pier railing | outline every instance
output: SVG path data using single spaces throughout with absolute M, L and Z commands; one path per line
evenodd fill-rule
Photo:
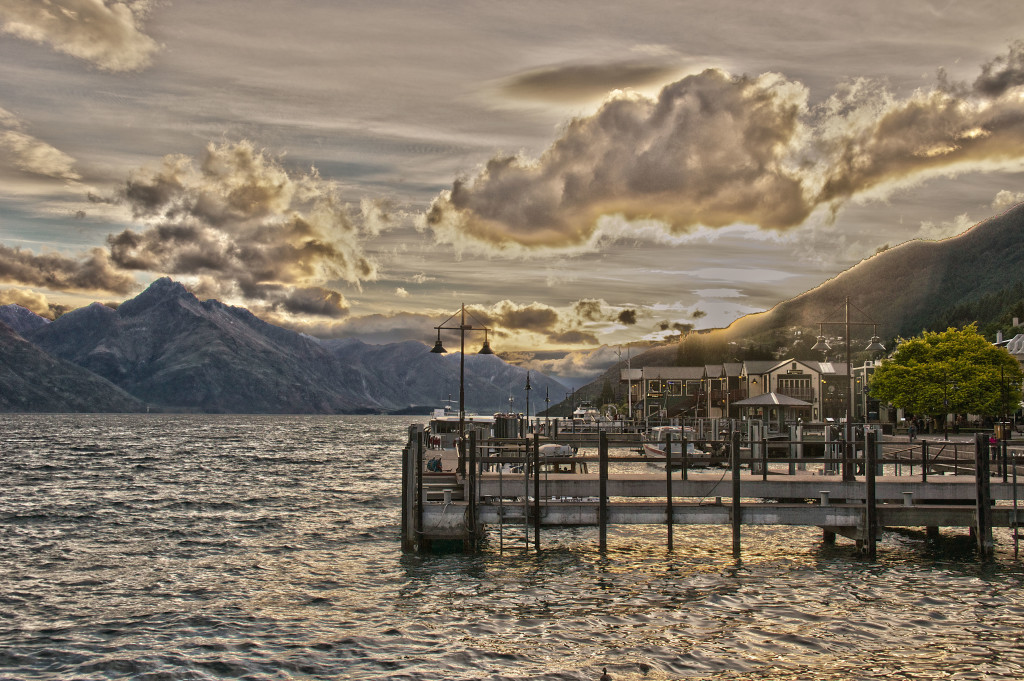
M 666 524 L 671 548 L 673 525 L 689 523 L 732 524 L 735 552 L 739 550 L 740 527 L 745 524 L 811 525 L 821 527 L 827 540 L 841 533 L 873 556 L 879 526 L 927 526 L 930 532 L 942 526 L 971 526 L 977 533 L 981 553 L 992 552 L 992 525 L 1010 527 L 1017 551 L 1017 474 L 1024 471 L 1024 440 L 990 441 L 981 435 L 973 443 L 883 438 L 869 430 L 861 441 L 823 443 L 744 437 L 736 432 L 728 439 L 704 440 L 691 452 L 686 441 L 666 437 L 661 454 L 641 453 L 630 444 L 617 444 L 610 434 L 601 434 L 596 448 L 573 450 L 548 443 L 540 438 L 480 440 L 471 435 L 465 452 L 466 470 L 425 474 L 422 445 L 413 434 L 405 454 L 403 501 L 403 542 L 409 550 L 429 546 L 432 540 L 461 540 L 467 548 L 476 548 L 487 526 L 497 526 L 500 533 L 515 521 L 525 544 L 539 548 L 541 526 L 597 525 L 600 548 L 605 548 L 607 525 L 621 523 Z

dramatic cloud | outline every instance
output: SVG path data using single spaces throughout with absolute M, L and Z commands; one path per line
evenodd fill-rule
M 323 287 L 327 283 L 340 280 L 353 285 L 376 278 L 376 264 L 362 252 L 360 228 L 354 223 L 332 184 L 321 179 L 315 171 L 295 178 L 277 162 L 245 141 L 236 144 L 210 145 L 198 163 L 184 156 L 168 156 L 158 171 L 138 171 L 127 180 L 120 199 L 131 208 L 136 218 L 150 226 L 143 231 L 126 230 L 108 238 L 111 259 L 119 268 L 195 278 L 194 289 L 216 298 L 240 297 L 292 314 L 340 317 L 348 313 L 348 304 L 340 293 Z
M 25 133 L 21 121 L 8 111 L 0 108 L 0 163 L 28 173 L 66 180 L 77 180 L 81 178 L 74 170 L 74 159 L 52 146 Z
M 782 230 L 802 224 L 818 208 L 834 212 L 856 195 L 883 196 L 889 189 L 940 174 L 1020 164 L 1024 156 L 1024 43 L 1015 43 L 1005 55 L 986 65 L 974 85 L 952 85 L 941 75 L 935 87 L 899 100 L 873 83 L 852 81 L 818 106 L 809 106 L 806 88 L 771 73 L 755 78 L 708 70 L 666 86 L 655 100 L 627 92 L 614 95 L 594 115 L 570 121 L 561 136 L 536 160 L 506 155 L 491 159 L 476 177 L 459 179 L 435 200 L 425 219 L 439 241 L 460 245 L 467 240 L 483 249 L 507 251 L 535 248 L 577 249 L 593 246 L 601 215 L 620 215 L 629 220 L 652 218 L 674 233 L 746 223 L 768 230 Z
M 112 266 L 108 253 L 101 249 L 94 249 L 81 259 L 74 259 L 55 253 L 38 255 L 24 249 L 8 247 L 0 244 L 0 281 L 46 288 L 52 290 L 71 290 L 87 292 L 99 291 L 126 294 L 135 289 L 136 283 L 133 278 Z
M 520 305 L 508 300 L 503 300 L 489 308 L 471 307 L 472 314 L 486 326 L 493 327 L 500 333 L 507 330 L 523 330 L 543 334 L 551 334 L 562 322 L 559 312 L 552 307 L 535 302 L 528 305 Z
M 148 0 L 123 1 L 105 0 L 0 0 L 0 17 L 3 32 L 24 39 L 51 46 L 55 50 L 92 63 L 102 69 L 112 71 L 133 71 L 149 66 L 152 54 L 158 49 L 157 43 L 140 31 L 140 21 L 149 6 Z
M 617 322 L 627 325 L 635 325 L 637 322 L 637 313 L 635 309 L 627 309 L 620 312 L 617 318 Z
M 743 220 L 778 228 L 799 224 L 810 212 L 798 174 L 786 165 L 801 129 L 799 114 L 806 106 L 806 91 L 773 75 L 757 79 L 731 78 L 719 71 L 709 70 L 665 87 L 656 101 L 634 94 L 623 94 L 605 103 L 594 116 L 572 120 L 563 134 L 537 162 L 513 157 L 494 158 L 475 180 L 461 180 L 436 200 L 426 219 L 441 240 L 455 240 L 461 233 L 496 246 L 561 247 L 583 245 L 593 233 L 601 214 L 620 213 L 630 218 L 656 216 L 683 230 L 699 225 L 722 226 Z
M 527 305 L 521 305 L 509 300 L 504 300 L 487 308 L 475 306 L 467 308 L 478 322 L 491 328 L 497 336 L 503 337 L 522 332 L 542 335 L 548 343 L 564 345 L 594 345 L 598 343 L 596 335 L 592 330 L 584 327 L 609 323 L 622 323 L 622 314 L 629 320 L 631 312 L 635 324 L 635 311 L 624 311 L 610 306 L 604 300 L 584 299 L 572 304 L 569 309 L 561 311 L 550 306 L 535 302 Z

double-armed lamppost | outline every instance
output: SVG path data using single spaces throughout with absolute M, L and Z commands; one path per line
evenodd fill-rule
M 530 381 L 530 373 L 528 370 L 527 374 L 525 387 L 524 389 L 526 393 L 526 432 L 523 436 L 528 436 L 530 431 L 530 409 L 529 405 L 530 395 L 532 388 Z
M 494 354 L 489 345 L 487 335 L 490 329 L 484 326 L 474 326 L 466 322 L 467 313 L 471 318 L 472 313 L 468 313 L 463 303 L 459 311 L 452 315 L 439 325 L 434 327 L 437 331 L 437 339 L 435 345 L 430 352 L 442 354 L 448 351 L 442 346 L 441 335 L 441 330 L 449 330 L 460 331 L 460 367 L 459 390 L 459 432 L 458 455 L 458 469 L 461 474 L 465 474 L 465 336 L 467 331 L 483 331 L 485 335 L 483 344 L 478 354 Z M 458 325 L 451 325 L 455 317 L 459 317 Z
M 873 334 L 868 345 L 865 349 L 866 352 L 884 352 L 885 348 L 877 334 L 877 322 L 855 322 L 850 320 L 850 300 L 847 296 L 844 303 L 845 309 L 844 321 L 840 322 L 819 322 L 819 333 L 816 344 L 812 347 L 813 351 L 829 352 L 831 348 L 822 332 L 822 327 L 826 324 L 845 324 L 846 380 L 846 401 L 847 411 L 845 433 L 846 447 L 850 448 L 852 439 L 853 397 L 853 386 L 851 364 L 851 348 L 850 329 L 851 325 L 873 326 Z M 850 457 L 846 456 L 843 465 L 843 478 L 845 482 L 854 479 L 854 469 Z M 867 316 L 861 309 L 861 315 Z

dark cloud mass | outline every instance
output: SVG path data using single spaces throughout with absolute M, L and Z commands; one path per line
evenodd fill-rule
M 167 157 L 158 171 L 137 171 L 127 180 L 120 198 L 147 227 L 144 231 L 127 230 L 107 238 L 112 262 L 121 268 L 197 278 L 195 288 L 212 297 L 244 297 L 278 311 L 334 317 L 348 313 L 348 303 L 340 293 L 322 287 L 322 282 L 341 280 L 355 285 L 376 278 L 376 264 L 362 252 L 360 230 L 336 195 L 334 187 L 313 172 L 296 178 L 277 162 L 245 141 L 235 144 L 209 145 L 198 164 L 184 155 Z
M 626 325 L 635 325 L 637 322 L 637 313 L 635 309 L 627 309 L 620 312 L 617 318 L 617 321 Z
M 0 281 L 47 288 L 54 290 L 70 290 L 86 292 L 99 291 L 121 293 L 129 293 L 135 286 L 134 278 L 112 266 L 108 253 L 101 249 L 94 249 L 81 258 L 76 259 L 53 253 L 38 255 L 24 249 L 8 247 L 0 243 Z
M 616 316 L 606 310 L 607 304 L 601 300 L 578 300 L 567 313 L 561 313 L 552 307 L 536 302 L 525 305 L 517 304 L 509 300 L 504 300 L 488 308 L 473 306 L 467 308 L 474 321 L 489 327 L 496 336 L 501 337 L 524 331 L 541 335 L 549 342 L 563 344 L 597 344 L 596 335 L 579 327 L 587 323 L 612 321 Z
M 730 76 L 716 69 L 689 76 L 664 88 L 655 100 L 626 92 L 606 102 L 594 115 L 573 120 L 554 143 L 537 159 L 506 156 L 493 157 L 476 177 L 459 179 L 436 199 L 425 217 L 440 242 L 475 244 L 486 251 L 520 248 L 582 248 L 594 239 L 601 215 L 620 215 L 627 219 L 654 218 L 678 234 L 699 226 L 715 228 L 742 222 L 777 231 L 800 225 L 819 207 L 834 212 L 857 194 L 887 189 L 940 172 L 958 172 L 1024 157 L 1024 101 L 1018 89 L 1024 84 L 1024 43 L 1017 42 L 1005 54 L 987 63 L 973 86 L 948 84 L 942 76 L 932 90 L 920 90 L 901 100 L 878 85 L 862 81 L 846 84 L 820 105 L 809 107 L 806 87 L 769 73 L 760 77 Z
M 1024 41 L 1016 41 L 1010 47 L 1007 54 L 998 56 L 994 60 L 982 66 L 982 72 L 973 85 L 975 91 L 990 97 L 998 97 L 1004 94 L 1010 88 L 1024 84 Z

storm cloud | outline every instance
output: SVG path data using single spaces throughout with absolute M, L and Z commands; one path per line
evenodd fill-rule
M 509 300 L 503 300 L 489 307 L 475 306 L 467 308 L 479 322 L 491 328 L 498 337 L 520 332 L 534 333 L 543 336 L 547 342 L 564 345 L 597 344 L 596 334 L 585 326 L 619 321 L 622 311 L 611 307 L 604 300 L 582 299 L 572 304 L 568 310 L 562 311 L 550 306 L 535 302 L 528 304 L 518 304 Z
M 0 19 L 2 31 L 22 39 L 48 45 L 55 50 L 89 62 L 102 69 L 112 71 L 135 71 L 148 66 L 158 47 L 155 41 L 140 30 L 140 23 L 150 4 L 147 0 L 122 1 L 106 0 L 0 0 Z
M 635 93 L 615 93 L 594 115 L 573 119 L 548 149 L 536 159 L 504 154 L 491 159 L 476 176 L 461 178 L 435 199 L 424 219 L 440 242 L 459 245 L 467 240 L 484 250 L 585 249 L 596 236 L 600 215 L 619 215 L 630 220 L 649 218 L 662 222 L 668 231 L 679 235 L 698 227 L 717 228 L 740 223 L 778 231 L 802 225 L 818 208 L 834 214 L 844 203 L 861 194 L 883 195 L 892 188 L 940 174 L 982 169 L 1024 158 L 1024 104 L 1019 89 L 1024 82 L 1024 46 L 1015 42 L 1006 54 L 989 62 L 973 84 L 949 84 L 941 73 L 935 85 L 899 99 L 877 84 L 864 81 L 846 83 L 822 103 L 811 107 L 806 87 L 773 74 L 735 77 L 714 68 L 667 85 L 654 100 Z
M 141 231 L 129 230 L 107 237 L 111 261 L 120 268 L 195 278 L 194 289 L 212 297 L 240 297 L 263 304 L 277 311 L 333 317 L 347 315 L 348 304 L 343 295 L 323 285 L 338 280 L 353 285 L 376 278 L 377 265 L 362 252 L 362 232 L 345 204 L 340 201 L 333 184 L 320 178 L 315 171 L 297 176 L 287 171 L 278 161 L 244 141 L 234 144 L 209 144 L 199 161 L 183 156 L 167 156 L 159 169 L 134 172 L 121 191 L 120 199 L 147 228 Z
M 99 248 L 93 249 L 82 257 L 77 259 L 54 253 L 36 254 L 20 248 L 13 248 L 0 244 L 0 282 L 42 287 L 53 290 L 69 290 L 85 292 L 104 292 L 127 293 L 135 289 L 136 283 L 133 278 L 113 265 L 107 252 Z

